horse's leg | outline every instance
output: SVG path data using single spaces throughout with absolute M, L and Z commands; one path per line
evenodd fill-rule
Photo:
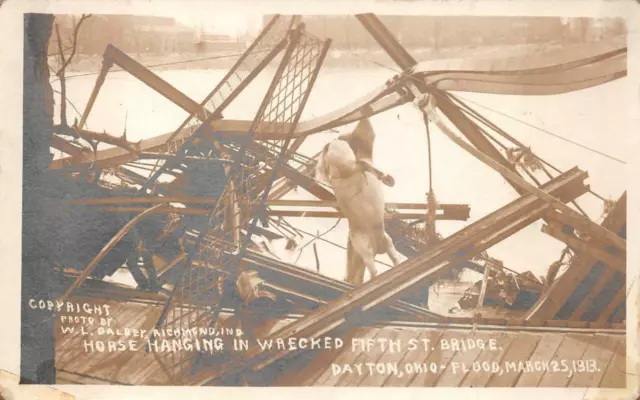
M 350 241 L 351 241 L 355 251 L 360 257 L 354 257 L 356 258 L 360 258 L 368 270 L 372 279 L 374 277 L 377 275 L 377 270 L 375 264 L 375 253 L 373 244 L 371 242 L 371 237 L 368 235 L 357 231 L 350 233 Z M 362 276 L 362 281 L 364 280 L 364 276 Z
M 353 255 L 355 251 L 351 242 L 351 240 L 349 237 L 347 245 L 346 269 L 345 278 L 345 282 L 352 284 L 354 284 L 354 276 L 353 271 L 355 266 L 354 265 Z
M 365 264 L 363 259 L 354 247 L 351 238 L 349 238 L 347 246 L 347 277 L 345 281 L 353 285 L 358 285 L 362 283 L 364 279 Z
M 401 258 L 400 253 L 396 250 L 392 240 L 390 236 L 385 232 L 383 233 L 384 237 L 385 252 L 390 258 L 394 266 L 395 266 L 401 262 Z

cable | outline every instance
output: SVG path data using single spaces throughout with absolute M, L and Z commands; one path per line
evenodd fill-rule
M 521 148 L 526 148 L 526 146 L 500 128 L 491 121 L 473 109 L 453 94 L 449 94 L 449 97 L 453 99 L 462 106 L 462 110 L 478 120 L 488 127 L 492 129 L 500 135 L 512 143 Z M 553 165 L 532 152 L 530 154 L 542 163 L 542 171 L 551 179 L 554 177 L 544 167 L 545 165 L 557 172 L 557 173 L 562 174 L 561 170 Z M 495 138 L 479 126 L 477 126 L 481 131 L 484 134 L 495 142 L 499 144 L 502 148 L 506 150 L 506 146 L 502 144 Z M 589 189 L 589 193 L 605 202 L 605 198 L 591 189 Z M 571 201 L 585 216 L 586 214 L 575 201 Z
M 339 248 L 343 250 L 347 250 L 347 248 L 341 245 L 327 239 L 321 237 L 317 237 L 318 240 L 322 241 Z M 316 235 L 299 228 L 295 228 L 299 231 L 305 234 L 313 237 L 316 238 Z M 384 262 L 376 260 L 374 260 L 377 263 L 391 268 L 394 266 Z
M 428 117 L 424 112 L 423 114 L 423 118 L 425 126 L 427 139 L 428 155 L 428 159 L 429 177 L 428 175 L 429 183 L 429 191 L 431 194 L 432 190 L 432 162 L 431 141 L 430 134 L 429 121 Z
M 457 96 L 467 101 L 485 109 L 491 111 L 515 121 L 516 121 L 535 129 L 539 131 L 559 139 L 577 146 L 584 149 L 600 155 L 622 164 L 626 166 L 626 162 L 615 157 L 602 152 L 577 142 L 568 139 L 532 124 L 496 110 L 460 96 Z
M 474 117 L 478 119 L 486 125 L 494 129 L 499 134 L 511 141 L 514 144 L 521 148 L 525 148 L 525 146 L 502 130 L 490 121 L 476 112 L 467 105 L 461 101 L 456 99 L 459 103 L 465 107 L 464 111 L 471 114 Z M 545 167 L 545 164 L 556 170 L 559 174 L 563 172 L 553 166 L 530 151 L 530 153 L 535 159 L 539 160 L 542 164 L 540 169 L 545 173 L 550 180 L 554 178 Z M 506 151 L 507 147 L 496 138 L 480 126 L 476 124 L 476 127 L 486 136 L 493 141 L 498 144 Z M 525 173 L 531 178 L 538 187 L 542 185 L 528 168 L 524 168 Z M 580 207 L 576 200 L 572 200 L 571 202 L 585 217 L 589 218 L 588 214 Z M 451 97 L 455 99 L 455 96 L 451 95 Z M 600 196 L 594 193 L 592 193 L 598 197 Z
M 315 235 L 311 240 L 301 247 L 299 251 L 298 256 L 294 262 L 294 264 L 296 264 L 300 258 L 302 253 L 302 250 L 312 243 L 315 243 L 316 240 L 320 239 L 325 235 L 332 231 L 332 230 L 336 228 L 342 219 L 343 218 L 338 218 L 335 224 L 327 230 L 321 234 Z
M 195 62 L 211 60 L 238 57 L 242 56 L 245 53 L 233 53 L 235 54 L 222 55 L 202 58 L 196 59 L 191 59 L 172 62 L 161 63 L 157 64 L 145 65 L 143 66 L 150 69 L 165 66 L 176 65 Z M 71 78 L 87 76 L 98 75 L 101 71 L 95 71 L 97 72 L 92 72 L 70 75 L 65 78 L 70 80 Z M 269 50 L 262 50 L 260 51 L 255 51 L 248 54 L 261 53 Z M 122 72 L 126 70 L 121 69 L 117 69 L 109 72 Z M 55 79 L 52 83 L 57 81 Z

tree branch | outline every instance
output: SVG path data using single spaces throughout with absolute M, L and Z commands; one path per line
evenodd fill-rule
M 56 74 L 60 81 L 61 108 L 60 117 L 61 125 L 65 127 L 68 126 L 66 112 L 67 107 L 65 71 L 72 61 L 77 51 L 78 37 L 82 23 L 92 15 L 90 14 L 83 14 L 78 22 L 73 29 L 73 39 L 71 47 L 71 54 L 66 58 L 64 51 L 70 49 L 66 45 L 64 50 L 58 24 L 55 24 L 55 29 L 57 38 L 58 50 L 61 65 Z
M 59 71 L 59 72 L 63 72 L 71 62 L 76 54 L 77 48 L 77 40 L 81 25 L 85 20 L 89 18 L 93 14 L 83 14 L 74 29 L 73 36 L 72 52 L 71 53 L 66 61 L 63 60 L 63 64 Z M 59 35 L 58 40 L 60 41 Z M 56 28 L 57 30 L 57 25 Z

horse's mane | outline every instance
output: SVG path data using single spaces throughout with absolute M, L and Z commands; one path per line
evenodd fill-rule
M 314 179 L 324 183 L 329 184 L 329 176 L 328 165 L 326 164 L 325 157 L 329 148 L 330 142 L 324 146 L 322 151 L 316 164 L 314 171 Z

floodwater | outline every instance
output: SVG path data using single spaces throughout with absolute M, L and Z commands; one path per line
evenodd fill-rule
M 625 165 L 543 132 L 539 128 L 625 161 L 630 160 L 631 110 L 624 104 L 631 104 L 625 83 L 622 79 L 601 86 L 567 94 L 548 96 L 514 96 L 459 93 L 474 108 L 520 141 L 530 146 L 536 154 L 562 170 L 576 166 L 589 172 L 588 183 L 594 191 L 607 198 L 617 199 L 626 188 Z M 449 235 L 517 198 L 515 191 L 499 174 L 458 147 L 436 128 L 432 126 L 433 188 L 440 203 L 470 204 L 471 216 L 469 222 L 439 221 L 438 229 L 443 236 Z M 391 202 L 425 202 L 428 189 L 428 161 L 426 135 L 421 115 L 413 105 L 408 104 L 375 116 L 371 119 L 376 133 L 374 162 L 377 167 L 395 178 L 396 187 L 386 189 L 386 201 Z M 108 75 L 88 122 L 89 130 L 121 135 L 126 125 L 128 140 L 135 141 L 175 130 L 188 114 L 126 73 L 118 72 Z M 373 67 L 369 69 L 330 68 L 321 72 L 303 115 L 304 120 L 322 115 L 348 104 L 382 84 L 395 73 L 387 69 Z M 517 271 L 532 270 L 537 276 L 544 275 L 548 266 L 559 257 L 564 245 L 541 232 L 542 221 L 538 221 L 489 250 L 489 255 L 502 260 L 507 267 Z M 169 70 L 157 74 L 195 100 L 201 101 L 223 76 L 226 71 L 208 70 Z M 337 279 L 344 278 L 345 252 L 328 241 L 342 245 L 346 244 L 347 226 L 343 219 L 337 226 L 317 241 L 321 273 Z M 271 78 L 272 70 L 263 73 L 225 112 L 225 118 L 253 119 Z M 83 76 L 68 80 L 69 99 L 81 112 L 84 108 L 95 81 L 95 76 Z M 292 225 L 314 235 L 330 230 L 337 220 L 330 219 L 288 218 Z M 302 153 L 313 155 L 336 133 L 322 133 L 309 138 L 301 148 Z M 603 202 L 588 194 L 577 201 L 598 222 L 603 209 Z M 316 264 L 311 245 L 304 248 L 296 264 L 315 270 Z M 285 252 L 283 240 L 271 243 L 276 253 L 289 262 L 295 262 L 299 254 Z M 315 199 L 302 189 L 288 194 L 287 199 Z M 297 239 L 300 248 L 311 240 L 310 236 Z M 477 280 L 480 276 L 471 272 L 467 280 Z M 339 129 L 344 133 L 354 128 L 353 124 Z M 379 256 L 378 261 L 389 264 L 387 256 Z M 381 264 L 380 272 L 388 268 Z

